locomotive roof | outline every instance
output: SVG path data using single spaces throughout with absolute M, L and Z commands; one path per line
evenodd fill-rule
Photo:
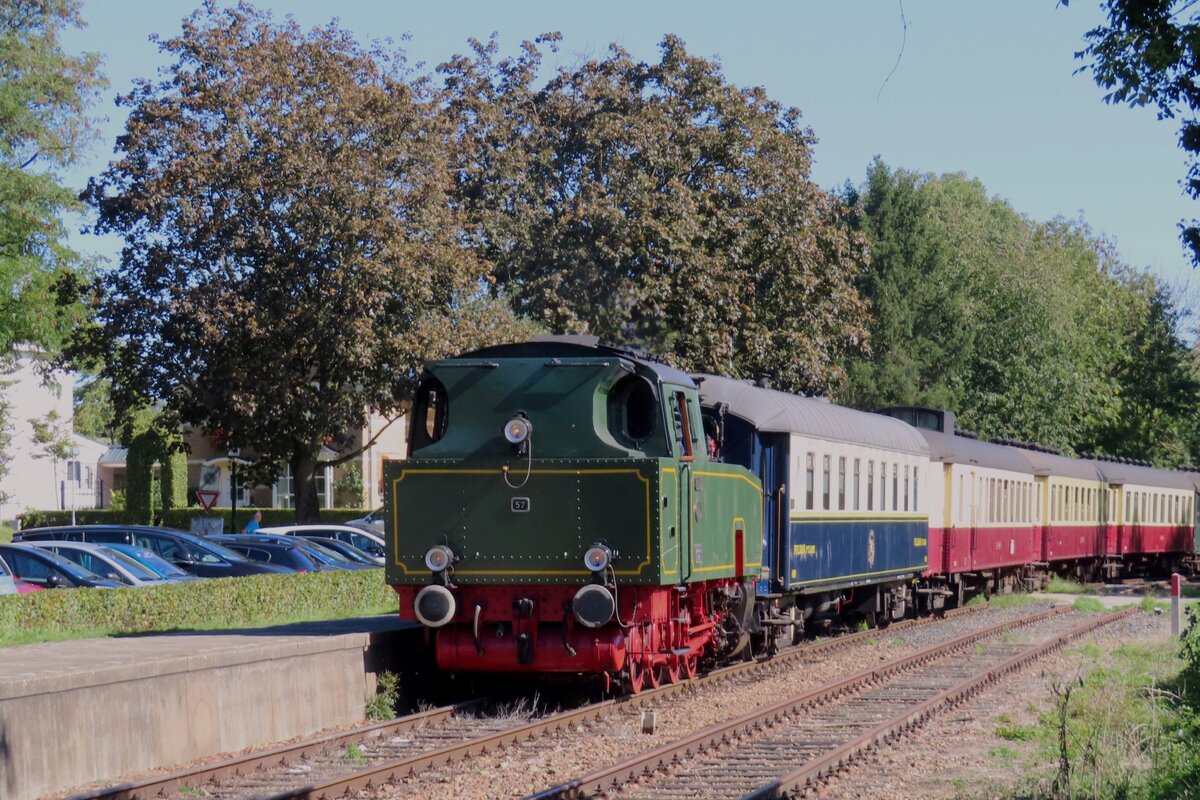
M 695 383 L 687 373 L 665 364 L 653 361 L 649 355 L 632 349 L 601 343 L 597 336 L 575 335 L 555 335 L 557 336 L 536 337 L 525 342 L 500 344 L 461 354 L 458 358 L 601 358 L 607 356 L 618 357 L 635 363 L 653 372 L 663 382 L 695 388 Z
M 704 405 L 728 404 L 730 414 L 746 420 L 761 432 L 794 433 L 821 439 L 864 445 L 913 454 L 927 455 L 929 449 L 925 440 L 908 424 L 892 418 L 855 410 L 817 399 L 789 394 L 721 376 L 698 375 L 701 401 Z
M 1008 446 L 1011 451 L 1027 460 L 1031 465 L 1035 475 L 1043 476 L 1050 475 L 1096 481 L 1102 481 L 1102 476 L 1093 462 L 1067 457 L 1052 453 Z
M 931 460 L 936 461 L 963 464 L 974 464 L 979 466 L 1032 475 L 1034 469 L 1030 462 L 1011 448 L 993 443 L 923 428 L 917 430 L 928 442 Z
M 1100 460 L 1088 460 L 1088 463 L 1093 464 L 1107 482 L 1122 485 L 1130 484 L 1168 488 L 1196 490 L 1197 484 L 1193 477 L 1186 473 L 1168 470 L 1161 470 L 1151 467 Z

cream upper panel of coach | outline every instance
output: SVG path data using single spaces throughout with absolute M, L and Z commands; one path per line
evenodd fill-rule
M 1196 485 L 1194 477 L 1187 472 L 1157 469 L 1146 466 L 1099 460 L 1087 461 L 1098 470 L 1109 486 L 1117 488 L 1119 504 L 1110 511 L 1109 519 L 1115 523 L 1157 525 L 1191 525 L 1193 520 Z
M 922 454 L 907 453 L 801 435 L 792 435 L 790 439 L 790 512 L 799 515 L 926 515 L 930 506 L 928 483 L 937 465 L 931 465 Z
M 941 512 L 930 520 L 931 526 L 979 527 L 1035 524 L 1039 492 L 1030 464 L 1009 447 L 940 431 L 919 429 L 929 446 L 931 460 L 945 464 L 942 470 L 943 484 Z

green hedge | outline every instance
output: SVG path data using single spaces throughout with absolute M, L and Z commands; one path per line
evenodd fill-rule
M 82 509 L 75 512 L 77 524 L 118 523 L 128 524 L 135 522 L 131 513 L 126 510 L 100 509 Z M 195 506 L 159 513 L 165 526 L 186 530 L 190 530 L 190 521 L 193 517 L 206 516 L 201 508 Z M 366 510 L 355 508 L 321 510 L 321 521 L 328 523 L 339 523 L 346 520 L 359 518 L 367 514 Z M 263 512 L 263 526 L 291 524 L 295 522 L 295 509 L 257 509 Z M 39 512 L 44 520 L 43 525 L 70 525 L 71 511 L 55 511 Z M 249 518 L 247 509 L 240 506 L 237 510 L 237 525 L 239 530 L 244 527 Z M 226 528 L 229 528 L 230 508 L 215 508 L 211 515 L 224 518 Z
M 183 629 L 213 629 L 251 627 L 292 621 L 330 619 L 394 611 L 398 608 L 395 592 L 385 583 L 383 570 L 362 570 L 209 579 L 150 587 L 111 589 L 55 589 L 23 595 L 0 596 L 0 645 L 95 635 L 143 633 Z

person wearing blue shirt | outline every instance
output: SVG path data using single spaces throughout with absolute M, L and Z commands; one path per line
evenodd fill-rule
M 252 514 L 250 520 L 246 525 L 244 529 L 244 533 L 249 534 L 255 533 L 261 526 L 262 512 L 256 509 Z

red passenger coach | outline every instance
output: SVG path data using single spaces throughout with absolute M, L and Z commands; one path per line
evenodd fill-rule
M 1188 473 L 1160 470 L 1143 465 L 1107 460 L 1088 461 L 1098 469 L 1110 490 L 1106 535 L 1110 556 L 1133 564 L 1154 562 L 1159 566 L 1168 567 L 1193 549 L 1195 486 L 1193 478 Z

